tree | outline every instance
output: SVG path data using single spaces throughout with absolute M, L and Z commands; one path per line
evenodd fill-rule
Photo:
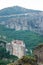
M 9 56 L 9 52 L 6 51 L 6 48 L 0 47 L 0 59 L 4 58 L 8 58 Z

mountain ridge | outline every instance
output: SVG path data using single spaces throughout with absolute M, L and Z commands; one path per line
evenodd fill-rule
M 24 14 L 29 12 L 36 12 L 37 11 L 37 12 L 43 12 L 38 10 L 32 10 L 32 9 L 23 8 L 19 6 L 13 6 L 13 7 L 4 8 L 4 9 L 0 10 L 0 14 L 2 14 L 5 15 L 5 13 L 6 13 L 6 15 L 9 15 L 9 14 Z M 20 11 L 19 10 L 20 10 Z M 7 12 L 6 12 L 7 11 Z M 5 13 L 4 13 L 5 12 Z M 9 12 L 9 13 L 8 13 Z M 1 15 L 0 15 L 1 16 Z
M 43 11 L 32 10 L 23 8 L 18 6 L 14 6 L 16 7 L 11 7 L 3 9 L 0 11 L 0 25 L 4 25 L 6 27 L 10 29 L 19 30 L 28 30 L 33 31 L 38 33 L 43 34 Z

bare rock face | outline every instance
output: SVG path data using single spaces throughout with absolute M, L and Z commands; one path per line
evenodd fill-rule
M 2 10 L 0 10 L 0 25 L 3 25 L 8 28 L 18 30 L 28 30 L 33 31 L 38 33 L 43 34 L 43 11 L 32 10 L 23 8 L 18 6 L 14 6 L 16 7 L 12 7 L 6 8 Z
M 34 49 L 34 55 L 37 55 L 38 59 L 38 62 L 43 62 L 43 44 L 38 46 Z

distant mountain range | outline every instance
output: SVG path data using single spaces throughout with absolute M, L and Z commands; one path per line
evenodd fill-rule
M 38 33 L 43 34 L 43 11 L 39 11 L 35 10 L 27 9 L 17 6 L 13 6 L 15 7 L 11 7 L 0 10 L 0 25 L 2 25 L 6 27 L 7 28 L 17 30 L 28 30 L 33 31 Z

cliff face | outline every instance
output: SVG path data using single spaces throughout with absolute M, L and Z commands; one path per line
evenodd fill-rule
M 43 12 L 42 11 L 30 10 L 20 7 L 16 6 L 14 7 L 6 8 L 0 11 L 0 25 L 4 25 L 5 27 L 10 28 L 16 30 L 27 30 L 34 31 L 38 33 L 43 34 Z
M 43 64 L 43 44 L 41 44 L 35 48 L 34 51 L 34 55 L 37 55 L 38 59 L 38 62 L 42 62 Z

